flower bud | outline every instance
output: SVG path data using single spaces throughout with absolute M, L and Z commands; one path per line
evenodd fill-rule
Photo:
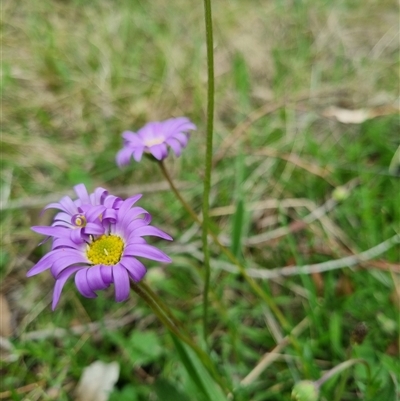
M 348 189 L 346 187 L 342 186 L 339 186 L 335 188 L 332 194 L 332 197 L 335 201 L 340 202 L 345 200 L 349 197 L 350 193 Z
M 293 388 L 291 398 L 294 401 L 318 401 L 319 397 L 319 392 L 318 388 L 314 382 L 305 380 L 303 381 L 297 382 Z

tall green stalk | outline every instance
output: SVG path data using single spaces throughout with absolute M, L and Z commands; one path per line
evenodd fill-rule
M 187 344 L 197 355 L 205 367 L 213 378 L 227 394 L 230 390 L 227 388 L 226 384 L 219 374 L 208 354 L 201 349 L 183 329 L 171 312 L 166 304 L 162 302 L 148 286 L 143 283 L 135 283 L 131 282 L 131 287 L 149 306 L 164 326 L 173 334 L 183 342 Z
M 213 43 L 212 15 L 211 4 L 211 0 L 204 0 L 205 29 L 206 35 L 207 57 L 208 86 L 207 91 L 207 118 L 206 141 L 205 168 L 202 213 L 203 211 L 202 240 L 204 256 L 205 279 L 203 301 L 203 334 L 205 343 L 207 344 L 208 324 L 208 298 L 210 283 L 210 274 L 209 251 L 207 238 L 209 229 L 209 199 L 211 184 L 212 155 L 213 141 L 214 98 L 214 66 Z
M 204 257 L 205 279 L 203 297 L 203 334 L 205 343 L 208 344 L 207 338 L 208 330 L 208 299 L 210 283 L 210 265 L 209 261 L 210 257 L 207 238 L 209 233 L 214 241 L 228 258 L 232 262 L 237 266 L 240 272 L 252 288 L 266 303 L 269 306 L 284 328 L 289 331 L 290 325 L 271 297 L 266 293 L 262 289 L 247 273 L 245 268 L 231 252 L 221 244 L 216 234 L 214 234 L 210 226 L 209 211 L 209 197 L 211 185 L 212 154 L 213 142 L 214 95 L 214 70 L 213 47 L 213 36 L 212 21 L 211 0 L 204 0 L 205 23 L 207 52 L 208 80 L 207 105 L 206 153 L 205 158 L 205 169 L 203 199 L 203 219 L 201 220 L 186 201 L 183 198 L 178 190 L 175 186 L 162 160 L 159 165 L 172 190 L 184 207 L 195 221 L 202 227 L 202 240 Z M 294 343 L 296 339 L 292 339 Z

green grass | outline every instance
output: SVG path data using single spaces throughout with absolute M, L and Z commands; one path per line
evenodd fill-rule
M 70 400 L 84 368 L 95 360 L 117 361 L 122 369 L 112 400 L 202 400 L 168 334 L 135 293 L 123 304 L 114 304 L 112 289 L 99 294 L 97 300 L 81 298 L 71 281 L 65 288 L 56 312 L 50 310 L 53 279 L 46 273 L 27 280 L 25 273 L 46 251 L 46 245 L 36 248 L 40 238 L 28 227 L 49 221 L 51 213 L 39 216 L 48 196 L 58 199 L 82 181 L 92 190 L 99 185 L 124 196 L 144 192 L 140 204 L 153 214 L 153 223 L 174 236 L 174 244 L 156 243 L 175 260 L 164 268 L 150 262 L 147 281 L 202 345 L 202 301 L 203 278 L 200 234 L 172 193 L 162 188 L 162 176 L 156 165 L 145 159 L 121 171 L 115 166 L 114 158 L 121 145 L 121 131 L 138 129 L 147 121 L 186 115 L 199 126 L 181 158 L 169 157 L 166 163 L 176 180 L 185 184 L 183 195 L 198 213 L 201 209 L 206 102 L 206 54 L 202 2 L 168 1 L 29 1 L 23 6 L 8 0 L 2 6 L 2 78 L 1 195 L 5 202 L 1 217 L 2 248 L 0 252 L 1 287 L 12 313 L 11 357 L 5 350 L 1 357 L 1 399 Z M 399 229 L 399 177 L 389 173 L 388 167 L 399 144 L 399 115 L 386 114 L 359 124 L 343 124 L 323 116 L 329 106 L 357 109 L 392 105 L 399 93 L 398 25 L 395 1 L 238 1 L 214 2 L 216 85 L 215 155 L 223 148 L 226 155 L 214 166 L 211 193 L 211 209 L 233 205 L 232 213 L 212 217 L 223 239 L 241 260 L 264 269 L 324 262 L 367 250 L 396 234 Z M 246 388 L 238 384 L 278 342 L 269 311 L 241 277 L 218 268 L 226 261 L 216 246 L 211 245 L 210 341 L 212 358 L 225 378 L 236 390 L 235 401 L 288 401 L 293 384 L 301 379 L 316 380 L 331 368 L 352 357 L 368 361 L 374 379 L 368 383 L 364 366 L 350 368 L 341 401 L 397 399 L 399 372 L 399 252 L 398 244 L 365 264 L 312 276 L 304 275 L 257 282 L 271 295 L 293 329 L 306 316 L 310 325 L 297 337 L 299 347 L 285 346 L 280 357 Z M 357 186 L 321 220 L 276 239 L 249 246 L 245 239 L 282 227 L 293 227 L 293 223 L 311 212 L 305 207 L 252 208 L 253 202 L 301 198 L 315 209 L 331 197 L 335 188 L 357 178 Z M 231 146 L 225 148 L 228 136 L 257 109 L 269 104 L 272 110 L 251 123 Z M 341 375 L 322 385 L 321 400 L 336 400 Z M 368 334 L 363 344 L 351 347 L 351 334 L 362 321 L 368 326 Z M 43 334 L 40 339 L 23 339 L 31 332 L 67 328 L 62 338 Z M 72 327 L 100 321 L 97 331 L 73 334 Z M 132 316 L 131 322 L 117 329 L 107 328 L 107 320 Z M 261 155 L 262 150 L 274 151 L 274 157 Z M 297 157 L 295 164 L 287 160 L 288 154 Z M 288 334 L 275 322 L 280 335 Z

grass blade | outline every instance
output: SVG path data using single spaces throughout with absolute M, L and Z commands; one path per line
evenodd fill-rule
M 179 356 L 193 382 L 207 401 L 227 401 L 221 390 L 211 377 L 198 358 L 192 351 L 175 336 L 171 334 L 175 346 Z

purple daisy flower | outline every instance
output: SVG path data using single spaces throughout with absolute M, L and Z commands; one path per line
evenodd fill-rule
M 136 133 L 129 131 L 125 131 L 122 135 L 124 139 L 124 147 L 118 153 L 116 157 L 116 161 L 119 167 L 129 164 L 131 157 L 138 162 L 141 160 L 143 153 L 150 153 L 156 160 L 162 160 L 168 156 L 168 146 L 172 149 L 176 156 L 180 156 L 182 149 L 186 147 L 189 135 L 188 131 L 197 129 L 196 127 L 187 117 L 180 117 L 178 118 L 173 118 L 160 122 L 150 122 L 143 127 Z
M 113 282 L 115 289 L 115 298 L 118 303 L 128 298 L 130 289 L 130 279 L 136 282 L 141 281 L 146 272 L 145 266 L 136 258 L 141 257 L 169 264 L 172 260 L 163 252 L 151 245 L 147 244 L 143 236 L 154 236 L 169 240 L 173 240 L 170 236 L 161 230 L 150 225 L 151 215 L 144 209 L 138 206 L 132 207 L 142 195 L 137 195 L 120 202 L 113 218 L 104 219 L 98 218 L 98 225 L 103 227 L 103 231 L 98 234 L 83 234 L 83 241 L 74 241 L 69 233 L 74 229 L 67 226 L 48 227 L 49 231 L 43 227 L 39 229 L 35 226 L 34 230 L 43 234 L 53 236 L 52 250 L 39 260 L 40 261 L 27 272 L 28 277 L 38 274 L 49 269 L 56 281 L 53 294 L 52 310 L 54 310 L 59 300 L 62 289 L 69 277 L 75 274 L 75 284 L 81 294 L 86 297 L 93 298 L 97 296 L 96 291 L 108 288 Z M 85 216 L 91 216 L 94 210 L 96 215 L 99 210 L 98 205 L 92 205 L 86 209 Z
M 44 210 L 55 208 L 54 209 L 62 210 L 55 216 L 51 227 L 45 226 L 36 226 L 31 228 L 37 232 L 49 236 L 58 236 L 57 232 L 60 231 L 59 227 L 65 227 L 71 229 L 70 234 L 72 241 L 79 243 L 88 239 L 90 235 L 99 235 L 104 233 L 104 227 L 101 221 L 108 220 L 115 220 L 116 216 L 116 212 L 122 202 L 122 199 L 113 195 L 109 195 L 107 190 L 99 187 L 93 193 L 89 194 L 84 184 L 77 184 L 74 188 L 76 194 L 79 199 L 73 200 L 68 196 L 63 197 L 59 202 L 47 205 Z M 46 242 L 47 238 L 42 242 Z

